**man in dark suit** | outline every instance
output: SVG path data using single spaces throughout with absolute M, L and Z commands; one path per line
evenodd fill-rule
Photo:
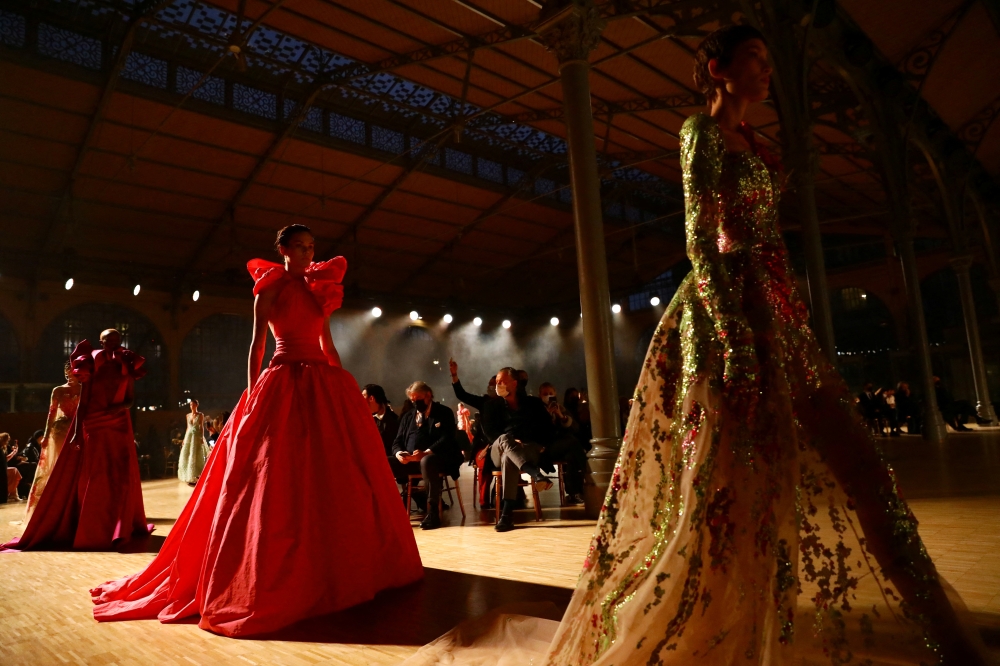
M 391 458 L 393 454 L 392 449 L 398 431 L 400 419 L 390 407 L 383 387 L 375 384 L 368 384 L 362 390 L 362 395 L 368 404 L 381 437 L 387 458 Z
M 409 474 L 421 474 L 424 486 L 427 490 L 427 513 L 421 524 L 422 529 L 428 530 L 440 527 L 438 504 L 442 487 L 440 473 L 446 473 L 457 479 L 462 458 L 460 450 L 455 440 L 457 428 L 454 412 L 444 405 L 433 400 L 433 391 L 426 383 L 418 381 L 413 383 L 407 390 L 407 396 L 415 407 L 402 416 L 392 450 L 393 456 L 389 460 L 396 481 L 405 488 Z

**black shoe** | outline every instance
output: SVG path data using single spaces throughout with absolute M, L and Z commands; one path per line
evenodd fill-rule
M 508 513 L 501 514 L 501 515 L 499 520 L 495 526 L 495 531 L 500 532 L 507 532 L 515 529 L 515 527 L 512 514 Z
M 566 496 L 566 505 L 579 505 L 584 503 L 583 499 L 577 494 L 573 493 Z
M 426 530 L 432 530 L 441 527 L 441 522 L 437 510 L 432 510 L 428 512 L 426 516 L 420 524 L 421 529 Z
M 955 429 L 956 431 L 961 432 L 967 432 L 971 431 L 971 429 L 962 424 L 956 424 Z

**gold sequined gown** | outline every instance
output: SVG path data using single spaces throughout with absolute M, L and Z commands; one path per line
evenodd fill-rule
M 727 153 L 718 124 L 700 113 L 688 119 L 681 132 L 681 161 L 686 201 L 687 251 L 693 267 L 669 305 L 652 339 L 637 386 L 619 459 L 574 596 L 544 656 L 510 639 L 516 618 L 504 615 L 496 627 L 476 638 L 463 626 L 420 650 L 406 665 L 449 663 L 505 663 L 505 656 L 479 661 L 463 657 L 490 644 L 522 649 L 522 663 L 575 666 L 677 665 L 936 664 L 941 647 L 927 625 L 958 626 L 908 509 L 877 446 L 858 421 L 844 383 L 822 353 L 811 330 L 779 230 L 775 176 L 756 152 Z
M 67 385 L 56 388 L 53 392 L 50 405 L 47 437 L 41 451 L 33 482 L 28 496 L 25 517 L 22 524 L 27 524 L 33 514 L 47 483 L 53 467 L 62 449 L 80 401 L 80 393 L 76 392 Z

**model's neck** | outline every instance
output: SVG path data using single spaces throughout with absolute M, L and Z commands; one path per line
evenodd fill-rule
M 749 102 L 745 99 L 739 98 L 730 94 L 723 89 L 718 89 L 718 94 L 710 106 L 710 114 L 724 131 L 736 131 L 743 121 Z

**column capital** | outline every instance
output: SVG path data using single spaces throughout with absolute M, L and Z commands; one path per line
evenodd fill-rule
M 958 255 L 950 258 L 949 262 L 955 272 L 968 272 L 970 269 L 973 262 L 973 257 L 970 255 Z
M 537 31 L 544 45 L 557 56 L 560 64 L 571 61 L 587 60 L 589 54 L 599 43 L 601 33 L 606 25 L 606 21 L 602 20 L 598 9 L 594 0 L 548 0 L 543 7 Z

